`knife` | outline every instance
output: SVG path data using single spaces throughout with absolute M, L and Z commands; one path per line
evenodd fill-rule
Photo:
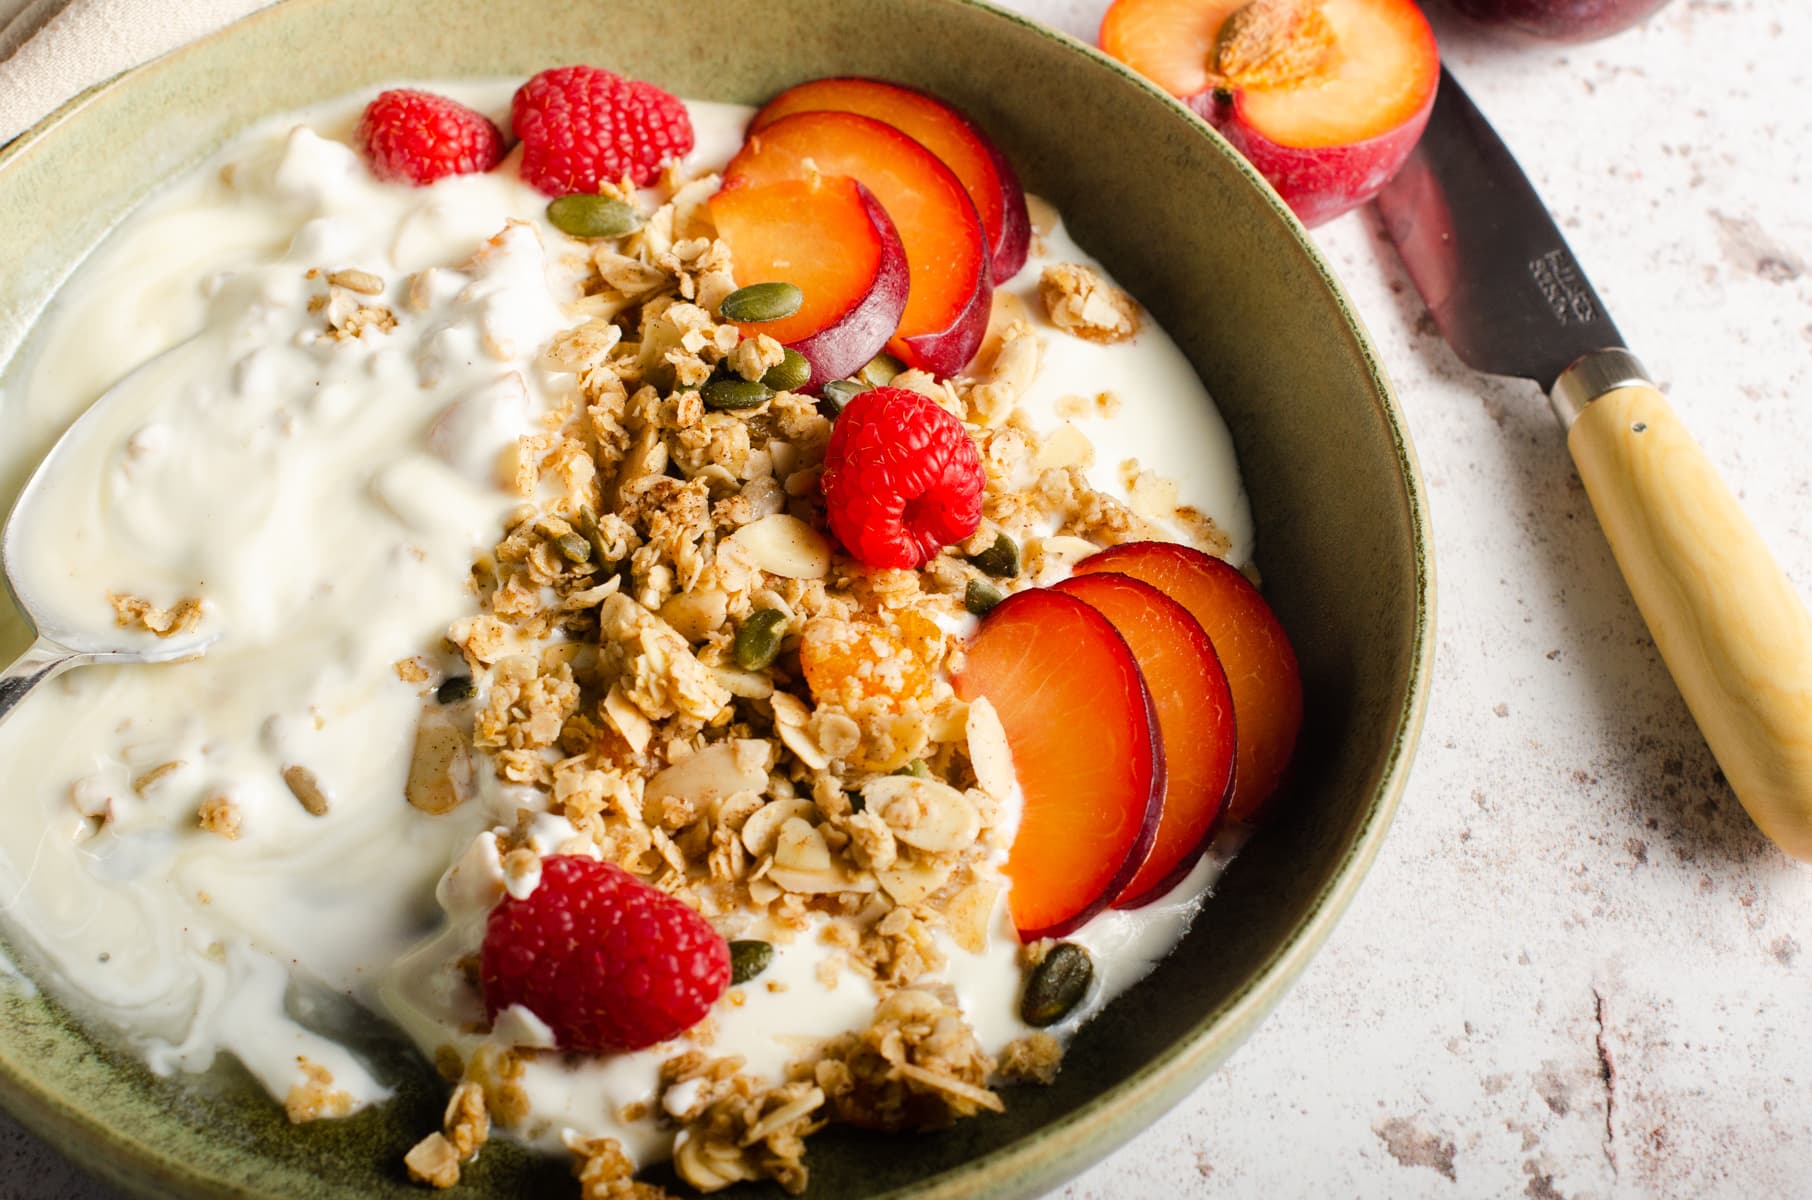
M 1620 569 L 1667 666 L 1735 793 L 1762 831 L 1797 860 L 1812 861 L 1812 622 L 1799 596 L 1705 455 L 1625 343 L 1535 191 L 1481 113 L 1444 66 L 1426 133 L 1398 175 L 1377 197 L 1387 231 L 1441 331 L 1461 359 L 1477 371 L 1533 379 L 1548 395 L 1583 483 Z

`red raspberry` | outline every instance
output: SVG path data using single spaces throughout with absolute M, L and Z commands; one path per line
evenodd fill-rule
M 521 1003 L 551 1027 L 562 1049 L 596 1054 L 639 1049 L 674 1037 L 702 1020 L 729 984 L 731 969 L 727 943 L 699 914 L 681 902 L 641 882 L 619 867 L 580 856 L 545 857 L 536 889 L 523 901 L 506 895 L 489 916 L 480 960 L 486 1012 L 493 1019 L 511 1004 Z
M 448 98 L 416 90 L 399 89 L 382 92 L 364 111 L 355 139 L 375 175 L 382 179 L 425 185 L 447 176 L 488 171 L 503 158 L 503 137 L 495 124 L 481 114 Z
M 869 566 L 883 568 L 917 568 L 946 546 L 967 538 L 979 526 L 985 473 L 976 447 L 959 421 L 929 398 L 903 388 L 882 387 L 858 394 L 837 416 L 828 445 L 821 479 L 832 530 L 852 556 Z
M 580 65 L 546 70 L 530 79 L 514 94 L 511 117 L 513 131 L 523 146 L 521 177 L 550 196 L 597 192 L 601 184 L 618 182 L 627 175 L 638 187 L 653 182 L 666 162 L 684 155 L 694 147 L 694 134 L 686 109 L 676 97 L 648 83 L 627 80 L 603 69 Z

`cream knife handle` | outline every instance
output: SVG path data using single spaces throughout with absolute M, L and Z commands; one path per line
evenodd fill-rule
M 1668 668 L 1733 789 L 1758 826 L 1789 855 L 1812 862 L 1812 621 L 1798 594 L 1704 453 L 1662 394 L 1646 380 L 1632 355 L 1612 350 L 1580 360 L 1557 383 L 1552 398 L 1568 430 L 1569 449 L 1620 569 Z

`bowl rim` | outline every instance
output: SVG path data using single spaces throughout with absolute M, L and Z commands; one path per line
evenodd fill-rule
M 1415 562 L 1413 629 L 1404 694 L 1378 783 L 1345 853 L 1294 927 L 1230 998 L 1200 1018 L 1178 1040 L 1176 1050 L 1031 1134 L 940 1174 L 876 1195 L 872 1200 L 931 1200 L 1032 1195 L 1078 1173 L 1124 1144 L 1206 1079 L 1217 1065 L 1265 1019 L 1325 943 L 1378 856 L 1405 788 L 1424 721 L 1433 673 L 1436 593 L 1430 516 L 1419 462 L 1396 392 L 1351 298 L 1302 224 L 1264 178 L 1222 136 L 1181 102 L 1103 51 L 1039 21 L 985 0 L 930 0 L 1009 22 L 1086 60 L 1167 106 L 1253 185 L 1313 266 L 1343 320 L 1340 333 L 1361 359 L 1397 459 Z M 170 1195 L 169 1189 L 208 1185 L 139 1136 L 106 1126 L 68 1104 L 57 1091 L 0 1065 L 0 1106 L 59 1153 L 135 1195 Z M 281 0 L 71 96 L 0 149 L 0 172 L 29 154 L 67 120 L 104 95 L 132 86 L 144 74 L 164 70 L 286 10 L 339 0 Z

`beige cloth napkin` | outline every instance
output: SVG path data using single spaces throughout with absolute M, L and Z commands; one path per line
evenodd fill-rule
M 5 144 L 68 99 L 91 86 L 218 29 L 272 2 L 268 0 L 0 0 L 0 144 Z

